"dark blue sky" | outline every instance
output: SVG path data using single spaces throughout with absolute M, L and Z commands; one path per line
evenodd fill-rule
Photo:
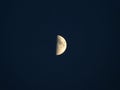
M 120 58 L 119 46 L 120 46 L 119 40 L 120 20 L 120 9 L 119 2 L 115 1 L 107 0 L 82 0 L 78 2 L 70 2 L 72 1 L 65 2 L 37 1 L 28 0 L 20 1 L 14 1 L 8 0 L 10 1 L 5 1 L 1 2 L 0 8 L 1 12 L 0 19 L 1 17 L 1 29 L 2 47 L 1 51 L 2 51 L 0 62 L 0 90 L 61 90 L 119 90 L 120 70 L 119 62 Z M 60 56 L 55 56 L 56 42 L 56 38 L 57 34 L 61 35 L 67 39 L 68 45 L 66 52 Z

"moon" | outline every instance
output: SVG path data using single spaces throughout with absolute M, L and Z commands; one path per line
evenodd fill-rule
M 56 51 L 56 55 L 60 55 L 64 53 L 67 47 L 67 42 L 66 41 L 62 36 L 58 35 L 57 34 L 57 38 Z

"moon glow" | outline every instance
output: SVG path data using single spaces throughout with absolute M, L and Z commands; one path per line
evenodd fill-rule
M 60 55 L 64 53 L 67 47 L 67 42 L 66 41 L 62 36 L 58 35 L 57 36 L 57 40 L 56 51 L 56 55 Z

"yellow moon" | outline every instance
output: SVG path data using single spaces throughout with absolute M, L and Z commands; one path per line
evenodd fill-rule
M 57 40 L 56 51 L 56 55 L 60 55 L 64 53 L 67 47 L 67 42 L 66 41 L 62 36 L 58 35 L 57 36 Z

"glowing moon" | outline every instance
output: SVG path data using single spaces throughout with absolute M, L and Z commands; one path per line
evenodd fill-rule
M 66 41 L 62 36 L 58 35 L 57 36 L 57 40 L 56 51 L 56 55 L 60 55 L 64 53 L 67 47 L 67 42 Z

